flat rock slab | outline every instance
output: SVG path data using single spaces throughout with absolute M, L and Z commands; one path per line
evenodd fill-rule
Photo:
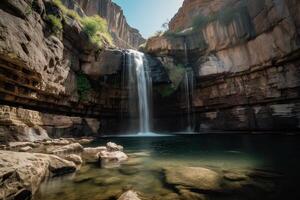
M 221 176 L 217 173 L 216 172 L 209 169 L 198 167 L 169 167 L 164 169 L 166 178 L 166 182 L 173 185 L 178 185 L 197 189 L 207 191 L 216 191 L 220 189 L 221 180 L 222 180 Z
M 49 150 L 48 149 L 49 153 L 57 154 L 55 155 L 64 154 L 80 153 L 85 149 L 78 143 L 73 143 L 71 144 L 59 147 L 54 148 L 54 149 Z

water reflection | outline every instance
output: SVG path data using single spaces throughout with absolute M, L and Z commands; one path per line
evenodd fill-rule
M 164 169 L 171 167 L 204 167 L 223 174 L 228 173 L 226 176 L 235 178 L 232 174 L 245 173 L 250 177 L 252 182 L 257 179 L 258 183 L 241 182 L 239 186 L 243 183 L 246 185 L 239 193 L 243 194 L 243 198 L 234 196 L 230 199 L 260 199 L 256 196 L 250 195 L 253 193 L 260 195 L 264 195 L 269 190 L 274 193 L 271 199 L 277 199 L 291 197 L 297 194 L 295 184 L 299 179 L 299 159 L 300 150 L 298 137 L 288 138 L 290 137 L 270 136 L 265 135 L 259 136 L 248 136 L 242 135 L 238 136 L 226 135 L 190 135 L 187 137 L 182 136 L 170 137 L 148 137 L 142 138 L 136 137 L 104 138 L 91 145 L 95 146 L 102 145 L 111 140 L 124 146 L 127 154 L 131 158 L 119 168 L 113 169 L 102 169 L 96 164 L 85 165 L 77 174 L 59 179 L 55 179 L 45 183 L 38 194 L 37 199 L 50 200 L 58 199 L 73 200 L 81 199 L 100 200 L 116 199 L 121 193 L 129 189 L 133 189 L 140 192 L 145 199 L 171 199 L 176 200 L 176 198 L 185 199 L 180 191 L 171 187 L 166 183 Z M 228 199 L 228 196 L 219 196 L 211 195 L 209 199 Z M 284 179 L 277 178 L 284 174 Z M 276 194 L 272 191 L 276 190 Z

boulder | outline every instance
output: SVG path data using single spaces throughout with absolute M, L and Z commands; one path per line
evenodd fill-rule
M 98 155 L 99 157 L 100 165 L 105 168 L 111 168 L 118 167 L 120 166 L 122 162 L 126 161 L 128 158 L 128 157 L 124 152 L 118 151 L 112 151 L 114 152 L 108 151 L 101 151 Z
M 50 153 L 57 155 L 65 154 L 80 153 L 83 151 L 83 147 L 78 143 L 74 143 L 72 144 L 71 144 L 64 146 L 56 148 L 54 150 L 50 148 L 49 154 Z
M 108 142 L 106 145 L 107 150 L 110 151 L 123 151 L 123 146 L 119 145 L 117 145 L 117 144 L 112 142 Z
M 216 172 L 209 169 L 198 167 L 168 167 L 170 168 L 165 168 L 165 170 L 166 182 L 169 184 L 186 187 L 198 189 L 204 191 L 216 191 L 220 190 L 221 176 L 217 173 Z
M 137 192 L 130 190 L 126 192 L 121 195 L 118 199 L 119 200 L 141 200 L 138 196 Z
M 30 199 L 32 195 L 36 192 L 39 187 L 41 183 L 50 173 L 55 176 L 75 171 L 76 168 L 74 163 L 64 160 L 56 156 L 51 155 L 30 153 L 26 153 L 7 151 L 0 151 L 0 199 Z
M 70 154 L 72 155 L 68 155 L 64 157 L 64 159 L 72 162 L 76 164 L 77 165 L 81 165 L 82 163 L 83 162 L 81 157 L 75 154 Z
M 107 149 L 106 147 L 102 146 L 94 148 L 84 148 L 84 149 L 82 153 L 82 157 L 85 162 L 96 162 L 100 159 L 99 158 L 98 154 L 102 151 L 106 151 Z
M 76 166 L 73 162 L 65 160 L 56 156 L 50 155 L 49 156 L 49 169 L 51 173 L 52 171 L 53 176 L 57 176 L 66 174 L 71 173 L 75 171 L 76 171 Z

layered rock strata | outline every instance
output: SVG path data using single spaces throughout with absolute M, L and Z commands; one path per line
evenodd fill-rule
M 192 68 L 196 81 L 192 103 L 194 112 L 196 116 L 195 130 L 225 130 L 292 131 L 299 130 L 300 126 L 299 108 L 299 89 L 300 83 L 299 56 L 299 37 L 300 31 L 299 2 L 282 0 L 276 1 L 243 1 L 239 0 L 225 1 L 185 0 L 182 7 L 169 24 L 171 30 L 162 37 L 155 37 L 148 40 L 146 51 L 163 59 L 172 57 L 175 63 L 180 63 Z M 163 113 L 170 118 L 172 112 L 183 113 L 186 108 L 186 104 L 179 99 L 180 94 L 174 94 L 179 100 Z M 167 104 L 168 98 L 158 101 L 157 106 L 164 105 L 161 101 Z M 163 115 L 157 112 L 158 122 Z
M 125 113 L 127 104 L 126 91 L 122 89 L 120 73 L 124 56 L 123 52 L 105 45 L 101 48 L 93 44 L 79 23 L 75 20 L 63 14 L 57 6 L 49 1 L 14 1 L 8 0 L 0 2 L 0 96 L 1 104 L 10 106 L 1 108 L 1 141 L 18 140 L 31 140 L 45 138 L 47 133 L 51 136 L 75 135 L 79 136 L 83 134 L 94 135 L 98 133 L 101 118 L 112 119 L 118 123 L 120 116 L 121 104 Z M 49 16 L 53 16 L 62 25 L 62 29 L 55 32 Z M 102 127 L 106 127 L 104 119 Z

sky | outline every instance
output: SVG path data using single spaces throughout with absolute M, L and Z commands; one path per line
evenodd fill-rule
M 138 29 L 145 38 L 147 38 L 154 35 L 155 31 L 162 30 L 162 24 L 166 22 L 172 18 L 176 14 L 178 10 L 181 6 L 184 0 L 112 0 L 117 4 L 122 7 L 128 23 L 131 26 Z

